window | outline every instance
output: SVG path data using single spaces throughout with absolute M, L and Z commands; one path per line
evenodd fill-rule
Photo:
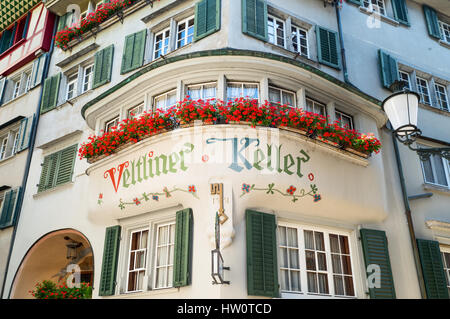
M 76 73 L 68 77 L 67 90 L 66 95 L 66 99 L 69 100 L 76 96 L 77 94 L 77 87 L 78 77 L 78 73 Z
M 442 254 L 443 264 L 447 282 L 447 288 L 450 296 L 450 252 L 448 252 L 444 251 L 446 252 L 441 252 Z
M 12 99 L 14 99 L 19 96 L 21 84 L 21 78 L 18 78 L 18 79 L 14 81 L 13 79 L 13 84 L 14 82 L 13 94 Z
M 335 113 L 336 119 L 338 122 L 339 126 L 343 128 L 354 129 L 352 116 L 349 115 L 342 112 L 338 110 L 335 110 Z
M 109 132 L 111 131 L 113 127 L 117 127 L 117 126 L 119 122 L 119 116 L 116 116 L 116 117 L 106 122 L 105 121 L 105 125 L 104 132 Z
M 279 224 L 278 227 L 278 239 L 280 278 L 281 294 L 296 294 L 300 293 L 318 295 L 345 296 L 354 297 L 355 293 L 351 259 L 349 239 L 347 235 L 319 230 L 299 226 Z
M 424 79 L 417 76 L 416 79 L 417 88 L 417 92 L 420 96 L 420 102 L 426 104 L 431 105 L 431 101 L 430 99 L 428 85 L 428 81 Z
M 92 87 L 93 73 L 94 65 L 92 64 L 87 66 L 86 66 L 83 71 L 82 91 L 82 93 L 83 93 L 91 89 Z
M 402 81 L 406 83 L 406 87 L 409 89 L 411 89 L 409 74 L 408 73 L 403 71 L 399 71 L 399 77 L 400 81 Z
M 229 82 L 228 84 L 227 82 L 227 100 L 230 101 L 240 97 L 252 99 L 258 99 L 258 84 L 244 83 Z
M 147 254 L 148 244 L 148 234 L 149 232 L 147 228 L 146 230 L 136 231 L 131 233 L 130 246 L 128 257 L 129 262 L 128 266 L 127 287 L 127 292 L 133 292 L 142 291 L 144 287 L 144 277 L 146 274 Z
M 8 141 L 9 135 L 7 135 L 0 138 L 1 143 L 0 148 L 0 160 L 1 160 L 7 157 L 6 155 L 7 153 Z
M 177 30 L 177 41 L 176 48 L 179 48 L 184 46 L 190 43 L 192 43 L 193 39 L 194 31 L 194 17 L 191 17 L 178 23 Z
M 14 155 L 18 150 L 18 144 L 20 139 L 19 136 L 20 135 L 19 126 L 15 126 L 15 127 L 6 132 L 3 132 L 3 134 L 0 134 L 0 160 L 2 160 Z
M 363 3 L 364 7 L 365 7 L 369 9 L 369 11 L 373 11 L 377 12 L 382 15 L 386 15 L 385 6 L 384 0 L 364 0 Z
M 77 144 L 71 146 L 49 155 L 45 156 L 42 165 L 42 169 L 40 178 L 38 186 L 38 192 L 40 192 L 68 183 L 72 181 L 72 177 L 74 170 L 75 161 L 78 149 Z
M 436 155 L 432 155 L 427 161 L 421 161 L 424 177 L 425 183 L 428 183 L 446 187 L 449 187 L 450 178 L 449 173 L 449 163 L 446 159 Z M 422 147 L 422 145 L 418 145 Z
M 293 25 L 291 30 L 292 36 L 292 41 L 295 53 L 296 52 L 297 52 L 303 56 L 308 57 L 309 57 L 308 42 L 308 38 L 307 40 L 308 35 L 307 31 L 301 28 L 294 25 Z
M 290 107 L 296 107 L 295 98 L 295 93 L 290 91 L 285 90 L 270 86 L 269 87 L 269 102 L 275 104 L 283 105 L 287 105 Z
M 144 105 L 142 104 L 140 104 L 136 106 L 131 108 L 127 111 L 127 117 L 128 119 L 132 119 L 137 117 L 141 114 L 143 113 Z
M 272 16 L 268 16 L 268 38 L 269 42 L 282 47 L 284 48 L 285 46 L 285 26 L 284 21 L 278 19 Z
M 190 99 L 195 100 L 201 99 L 205 100 L 210 99 L 215 99 L 216 97 L 216 83 L 214 82 L 215 83 L 210 83 L 194 85 L 191 85 L 187 87 L 186 94 Z
M 442 36 L 444 41 L 450 44 L 450 24 L 443 22 L 444 21 L 439 21 L 439 26 L 441 33 Z
M 449 102 L 448 100 L 446 87 L 437 83 L 435 83 L 435 90 L 437 99 L 437 103 L 440 108 L 444 110 L 449 111 Z
M 326 108 L 325 104 L 318 102 L 309 98 L 306 98 L 306 111 L 318 114 L 324 116 L 326 116 Z
M 25 92 L 27 92 L 31 89 L 32 81 L 31 70 L 29 73 L 25 72 L 24 74 L 25 88 Z
M 168 28 L 156 34 L 155 35 L 154 50 L 154 54 L 153 59 L 156 59 L 163 55 L 167 54 L 169 52 L 170 36 L 170 29 Z
M 166 110 L 175 105 L 176 103 L 176 90 L 171 90 L 173 91 L 170 91 L 155 97 L 154 99 L 154 103 L 155 109 Z
M 1 54 L 13 46 L 21 40 L 26 38 L 26 30 L 28 29 L 29 19 L 28 15 L 17 22 L 12 26 L 8 29 L 4 30 L 0 38 L 0 54 Z
M 163 288 L 167 288 L 172 287 L 173 279 L 173 257 L 174 253 L 175 233 L 175 222 L 167 224 L 157 226 L 156 253 L 155 263 L 154 280 L 154 289 Z

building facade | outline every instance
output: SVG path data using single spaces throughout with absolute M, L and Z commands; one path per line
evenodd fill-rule
M 237 0 L 85 1 L 73 6 L 68 0 L 45 1 L 45 8 L 59 17 L 40 105 L 39 123 L 21 211 L 5 279 L 3 298 L 28 298 L 37 281 L 50 280 L 62 282 L 71 276 L 71 265 L 75 264 L 81 280 L 93 285 L 93 298 L 241 298 L 264 297 L 301 298 L 448 298 L 450 219 L 448 208 L 449 168 L 447 160 L 436 157 L 422 163 L 417 155 L 394 141 L 380 102 L 390 94 L 391 83 L 401 79 L 421 95 L 419 118 L 423 145 L 448 145 L 450 140 L 448 127 L 449 103 L 449 6 L 441 1 L 349 1 L 333 3 L 316 0 L 291 1 Z M 247 123 L 221 119 L 190 121 L 180 113 L 159 117 L 175 105 L 191 108 L 195 99 L 245 107 L 255 110 L 266 102 L 287 107 L 289 117 L 300 108 L 341 128 L 372 134 L 383 144 L 380 152 L 369 156 L 311 133 L 271 123 L 251 126 Z M 212 250 L 219 247 L 223 260 L 225 285 L 212 284 Z M 135 141 L 121 138 L 143 123 L 152 123 L 156 129 Z M 91 137 L 104 155 L 83 153 Z M 121 144 L 115 151 L 98 136 L 115 136 L 111 143 Z M 129 130 L 119 129 L 122 122 Z M 424 191 L 433 195 L 424 199 Z
M 0 152 L 0 205 L 1 209 L 0 226 L 0 248 L 2 255 L 0 262 L 0 270 L 4 275 L 13 234 L 16 216 L 20 210 L 20 199 L 22 195 L 24 175 L 26 175 L 27 160 L 33 127 L 35 122 L 35 116 L 41 91 L 41 84 L 47 57 L 52 37 L 55 17 L 40 1 L 29 1 L 25 4 L 11 3 L 2 3 L 0 25 Z M 1 277 L 0 284 L 2 286 L 4 276 Z

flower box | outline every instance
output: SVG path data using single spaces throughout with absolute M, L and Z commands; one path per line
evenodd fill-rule
M 359 151 L 356 150 L 352 148 L 346 147 L 345 150 L 349 152 L 359 156 L 367 159 L 368 157 L 369 159 L 370 154 Z
M 300 135 L 305 135 L 307 134 L 306 130 L 298 128 L 294 128 L 286 126 L 280 126 L 279 129 L 289 131 L 295 133 L 302 134 Z

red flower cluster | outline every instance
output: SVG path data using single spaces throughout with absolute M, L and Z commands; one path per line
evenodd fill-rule
M 101 4 L 96 10 L 97 11 L 91 13 L 74 25 L 65 27 L 65 28 L 57 33 L 55 37 L 55 43 L 57 47 L 65 49 L 68 47 L 68 43 L 73 39 L 81 36 L 85 33 L 93 29 L 111 17 L 129 6 L 133 5 L 142 0 L 111 0 L 110 2 Z
M 65 282 L 63 285 L 57 285 L 53 282 L 45 279 L 42 283 L 37 283 L 34 290 L 28 292 L 37 299 L 90 299 L 92 296 L 92 287 L 87 283 L 82 282 L 79 288 L 75 287 L 69 288 Z
M 79 153 L 80 159 L 96 157 L 102 155 L 110 155 L 120 146 L 126 143 L 135 143 L 145 138 L 159 133 L 164 130 L 174 129 L 180 125 L 200 120 L 206 124 L 238 122 L 248 122 L 253 127 L 257 126 L 276 127 L 288 127 L 303 131 L 310 136 L 323 140 L 331 141 L 343 148 L 348 147 L 369 154 L 373 152 L 378 153 L 381 147 L 381 142 L 370 133 L 366 135 L 350 129 L 340 127 L 338 122 L 328 124 L 327 118 L 318 114 L 292 108 L 286 105 L 273 105 L 266 101 L 263 105 L 259 105 L 257 100 L 240 98 L 225 103 L 220 100 L 191 100 L 187 98 L 165 111 L 147 112 L 137 118 L 123 120 L 118 127 L 114 127 L 108 132 L 103 132 L 98 136 L 90 136 L 88 142 L 82 144 Z

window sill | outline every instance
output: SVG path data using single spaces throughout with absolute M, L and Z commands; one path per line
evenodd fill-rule
M 33 198 L 38 198 L 47 194 L 51 193 L 55 191 L 61 190 L 72 186 L 75 183 L 72 181 L 65 183 L 54 187 L 50 189 L 33 194 Z
M 285 54 L 289 54 L 290 56 L 295 55 L 291 58 L 295 59 L 299 58 L 303 62 L 311 65 L 316 67 L 320 66 L 318 62 L 313 60 L 308 57 L 296 52 L 274 44 L 269 42 L 265 42 L 266 46 L 268 46 L 274 50 L 279 52 L 280 53 Z
M 7 101 L 1 104 L 0 106 L 3 107 L 13 103 L 17 101 L 24 96 L 25 96 L 35 88 L 31 88 L 27 90 L 27 91 L 20 94 L 14 98 Z M 36 85 L 35 87 L 37 87 Z
M 421 108 L 429 110 L 445 116 L 450 116 L 450 111 L 447 111 L 427 104 L 421 103 L 419 103 L 419 105 Z
M 142 292 L 138 292 L 122 293 L 117 295 L 106 297 L 103 298 L 114 299 L 134 299 L 154 297 L 159 296 L 165 294 L 174 294 L 179 292 L 180 288 L 166 288 L 162 289 L 158 289 L 149 291 Z
M 445 47 L 449 49 L 450 49 L 450 43 L 447 42 L 442 40 L 440 40 L 438 41 L 440 45 Z
M 434 184 L 428 183 L 424 183 L 423 186 L 424 190 L 427 190 L 434 191 L 448 195 L 450 195 L 450 188 L 445 186 L 442 186 Z
M 14 158 L 17 153 L 17 152 L 7 157 L 0 160 L 0 166 L 1 166 L 5 163 L 10 161 L 10 159 Z
M 359 10 L 362 12 L 370 16 L 373 15 L 377 18 L 385 22 L 394 26 L 399 26 L 400 24 L 399 22 L 391 18 L 381 14 L 375 11 L 370 11 L 366 8 L 360 5 Z

